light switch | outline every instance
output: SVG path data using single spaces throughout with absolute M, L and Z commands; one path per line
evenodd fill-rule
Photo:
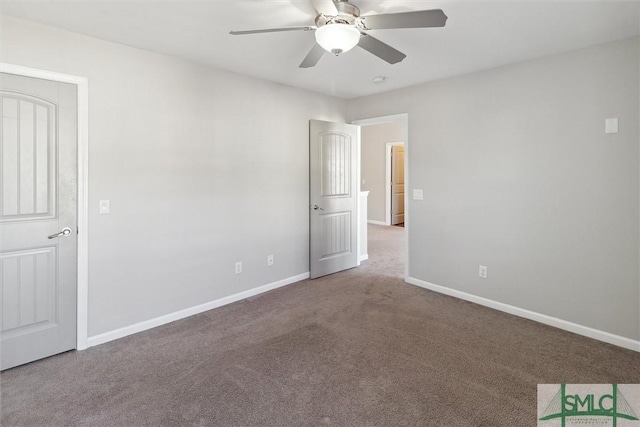
M 110 201 L 108 200 L 100 200 L 99 205 L 99 213 L 102 214 L 109 214 L 110 212 Z
M 423 190 L 421 189 L 413 189 L 413 200 L 423 200 Z
M 618 133 L 618 118 L 607 118 L 609 119 L 605 119 L 605 133 L 607 134 L 611 134 Z

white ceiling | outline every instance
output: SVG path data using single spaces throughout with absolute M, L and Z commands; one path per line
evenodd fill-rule
M 438 2 L 415 0 L 352 0 L 361 10 L 362 15 L 442 8 L 449 18 L 444 28 L 369 31 L 372 35 L 408 55 L 400 64 L 390 65 L 358 47 L 338 57 L 326 54 L 315 68 L 301 69 L 297 67 L 314 43 L 314 32 L 295 32 L 234 36 L 227 34 L 231 30 L 307 25 L 313 25 L 315 13 L 310 0 L 190 0 L 154 1 L 148 0 L 2 1 L 0 8 L 2 13 L 131 46 L 191 60 L 247 75 L 345 98 L 351 98 L 395 89 L 429 81 L 491 68 L 506 64 L 634 36 L 640 34 L 640 1 L 500 1 Z M 386 76 L 385 84 L 373 84 L 374 76 Z

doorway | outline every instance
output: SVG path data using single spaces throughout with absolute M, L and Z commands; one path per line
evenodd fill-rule
M 405 192 L 404 159 L 405 155 L 404 142 L 391 142 L 386 144 L 385 169 L 385 183 L 387 186 L 387 190 L 385 194 L 385 224 L 404 227 L 405 199 L 404 201 Z
M 399 197 L 402 201 L 400 206 L 404 208 L 402 217 L 397 217 L 396 220 L 400 219 L 404 221 L 403 240 L 403 254 L 399 258 L 403 260 L 405 281 L 409 274 L 409 251 L 408 238 L 410 226 L 409 209 L 407 195 L 409 191 L 409 163 L 410 149 L 408 135 L 408 113 L 352 121 L 352 124 L 361 126 L 360 163 L 360 177 L 361 191 L 369 191 L 368 204 L 368 215 L 367 222 L 370 227 L 391 227 L 391 212 L 392 196 L 390 187 L 391 163 L 387 163 L 387 144 L 396 145 L 404 144 L 403 173 L 403 193 Z

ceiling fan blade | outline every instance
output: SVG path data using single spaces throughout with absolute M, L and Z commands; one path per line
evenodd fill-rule
M 260 29 L 252 30 L 232 31 L 228 34 L 235 35 L 257 34 L 260 33 L 283 32 L 294 31 L 311 31 L 317 28 L 314 26 L 301 26 L 299 27 L 288 27 L 280 28 Z
M 309 68 L 315 66 L 326 51 L 321 46 L 316 43 L 307 55 L 299 66 L 299 68 Z
M 366 16 L 358 18 L 359 27 L 366 30 L 409 28 L 444 27 L 448 18 L 441 9 L 435 9 L 433 10 L 428 10 L 390 14 L 383 14 Z
M 363 32 L 358 45 L 358 46 L 389 63 L 394 64 L 402 61 L 406 56 L 405 54 L 377 39 Z
M 320 13 L 326 16 L 336 16 L 340 14 L 336 6 L 332 0 L 312 0 L 313 5 L 316 10 Z

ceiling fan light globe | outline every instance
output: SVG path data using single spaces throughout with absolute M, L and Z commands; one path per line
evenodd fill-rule
M 346 24 L 335 23 L 322 26 L 316 30 L 315 35 L 317 43 L 327 51 L 337 55 L 350 50 L 357 45 L 360 39 L 360 31 L 353 26 Z

